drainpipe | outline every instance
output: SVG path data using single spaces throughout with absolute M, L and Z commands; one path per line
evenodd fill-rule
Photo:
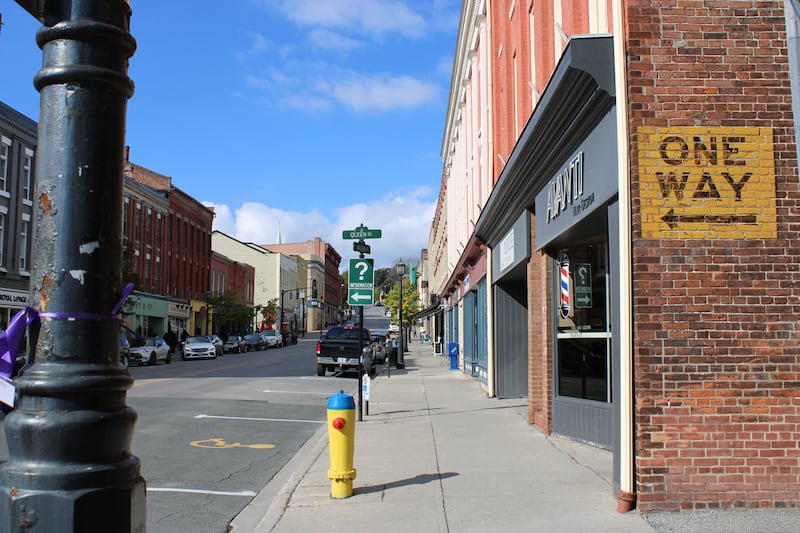
M 495 389 L 495 355 L 494 344 L 495 340 L 494 329 L 494 320 L 493 275 L 492 260 L 493 254 L 492 249 L 486 246 L 486 260 L 487 306 L 487 345 L 488 349 L 487 360 L 487 392 L 488 396 L 493 398 L 496 396 Z
M 620 460 L 620 485 L 617 511 L 621 513 L 628 512 L 634 507 L 636 498 L 634 484 L 634 450 L 633 417 L 634 408 L 633 387 L 632 314 L 631 248 L 630 177 L 628 143 L 629 139 L 627 109 L 628 105 L 627 95 L 624 0 L 613 0 L 612 5 L 615 84 L 617 120 L 617 138 L 619 215 L 620 315 Z

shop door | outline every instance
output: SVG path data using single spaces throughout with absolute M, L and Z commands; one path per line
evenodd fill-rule
M 464 372 L 474 376 L 476 375 L 477 365 L 477 317 L 476 313 L 477 295 L 477 291 L 470 291 L 465 297 L 463 301 L 464 334 L 463 333 L 464 344 L 463 348 L 464 360 Z
M 611 334 L 608 291 L 609 282 L 607 242 L 603 239 L 579 245 L 565 247 L 559 250 L 555 262 L 555 273 L 558 320 L 554 370 L 555 392 L 553 411 L 554 431 L 589 442 L 611 447 L 613 438 L 611 363 Z

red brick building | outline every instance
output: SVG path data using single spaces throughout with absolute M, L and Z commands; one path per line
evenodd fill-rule
M 323 241 L 318 237 L 304 242 L 273 244 L 263 244 L 262 247 L 272 252 L 293 256 L 301 256 L 305 261 L 307 271 L 303 280 L 297 280 L 305 286 L 306 304 L 308 308 L 307 329 L 313 329 L 340 321 L 344 294 L 343 281 L 339 271 L 341 256 L 332 245 Z
M 140 309 L 143 323 L 153 322 L 152 331 L 157 334 L 164 334 L 167 328 L 196 332 L 205 322 L 205 298 L 210 289 L 211 233 L 214 212 L 172 184 L 171 178 L 130 162 L 126 150 L 125 173 L 126 180 L 123 225 L 126 266 L 137 281 L 137 290 L 146 301 Z
M 795 244 L 800 230 L 800 213 L 794 92 L 800 91 L 796 30 L 800 16 L 796 2 L 605 1 L 464 2 L 444 140 L 442 187 L 428 248 L 429 293 L 440 296 L 445 309 L 433 310 L 445 341 L 460 344 L 459 368 L 477 379 L 492 397 L 528 397 L 529 421 L 541 429 L 613 451 L 614 483 L 623 511 L 635 503 L 640 510 L 789 507 L 800 506 L 800 354 L 797 325 L 800 321 L 800 252 Z

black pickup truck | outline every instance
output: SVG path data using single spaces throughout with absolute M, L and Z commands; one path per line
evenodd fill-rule
M 371 334 L 369 330 L 364 327 L 361 340 L 359 342 L 359 328 L 355 326 L 333 326 L 324 333 L 320 338 L 316 348 L 317 362 L 317 376 L 325 376 L 327 371 L 348 370 L 358 370 L 361 356 L 363 358 L 364 372 L 374 375 L 374 355 Z

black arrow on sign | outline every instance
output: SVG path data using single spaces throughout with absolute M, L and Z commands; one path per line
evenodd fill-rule
M 757 224 L 758 220 L 757 215 L 718 215 L 710 214 L 698 215 L 674 214 L 674 210 L 670 209 L 671 210 L 660 219 L 664 222 L 673 230 L 679 223 L 699 223 L 722 224 Z

